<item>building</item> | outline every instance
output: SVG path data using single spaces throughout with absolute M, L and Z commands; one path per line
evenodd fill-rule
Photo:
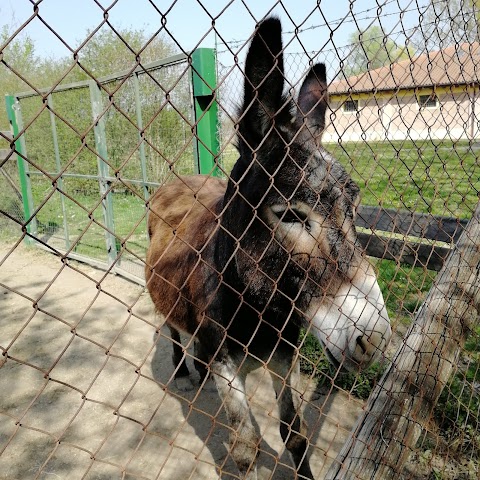
M 341 80 L 335 81 L 329 86 L 330 102 L 330 121 L 324 136 L 324 142 L 368 140 L 372 141 L 413 139 L 447 139 L 454 140 L 480 138 L 480 94 L 479 90 L 480 68 L 480 43 L 464 43 L 402 61 Z

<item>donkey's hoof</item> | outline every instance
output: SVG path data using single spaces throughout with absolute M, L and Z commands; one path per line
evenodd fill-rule
M 191 378 L 184 376 L 186 377 L 179 377 L 175 379 L 175 385 L 178 390 L 185 392 L 190 391 L 194 389 L 194 386 L 190 379 Z

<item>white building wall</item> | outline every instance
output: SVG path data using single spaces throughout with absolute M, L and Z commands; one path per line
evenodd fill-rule
M 437 107 L 424 108 L 419 107 L 415 92 L 411 91 L 390 97 L 386 96 L 378 98 L 359 98 L 359 112 L 345 112 L 342 107 L 343 102 L 338 101 L 332 96 L 330 104 L 330 116 L 327 112 L 327 126 L 323 138 L 325 142 L 353 141 L 412 140 L 430 139 L 443 140 L 457 140 L 475 138 L 480 138 L 480 95 L 471 92 L 445 93 L 438 95 L 439 102 Z

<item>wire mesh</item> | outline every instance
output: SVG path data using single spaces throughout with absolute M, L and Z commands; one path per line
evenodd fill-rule
M 179 0 L 166 7 L 147 1 L 128 8 L 147 12 L 156 28 L 152 35 L 120 28 L 112 19 L 122 3 L 88 2 L 96 22 L 75 47 L 62 36 L 58 23 L 42 13 L 46 2 L 23 1 L 31 6 L 31 16 L 1 31 L 0 86 L 16 102 L 0 121 L 0 478 L 264 479 L 321 478 L 477 479 L 480 462 L 478 218 L 479 159 L 477 2 L 384 2 L 373 7 L 356 0 L 332 12 L 318 3 L 298 10 L 293 2 L 273 1 L 260 7 L 250 2 L 230 2 L 218 11 L 204 2 Z M 216 71 L 202 81 L 207 86 L 199 98 L 193 84 L 192 48 L 203 47 L 213 36 L 216 48 Z M 29 47 L 34 24 L 69 53 L 62 59 L 33 57 Z M 218 108 L 218 152 L 201 136 L 197 106 Z M 260 23 L 273 13 L 283 20 L 283 45 L 277 53 L 275 33 L 266 32 L 246 63 L 247 52 Z M 176 13 L 185 8 L 200 22 L 193 43 L 171 27 Z M 323 84 L 319 70 L 307 74 L 317 62 L 325 63 L 329 85 L 325 130 L 320 132 Z M 210 149 L 212 169 L 198 176 L 198 149 Z M 231 21 L 248 25 L 243 39 L 232 38 Z M 372 365 L 358 361 L 381 349 Z M 388 317 L 392 328 L 391 342 L 384 323 Z

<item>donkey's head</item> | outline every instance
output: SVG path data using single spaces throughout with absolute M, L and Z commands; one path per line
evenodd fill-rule
M 322 148 L 320 141 L 324 127 L 327 104 L 326 73 L 324 64 L 313 65 L 302 84 L 296 104 L 284 94 L 284 81 L 281 30 L 279 19 L 270 18 L 260 23 L 246 57 L 244 101 L 239 112 L 238 133 L 238 148 L 241 156 L 233 169 L 225 197 L 222 224 L 231 245 L 227 249 L 233 256 L 227 268 L 244 298 L 261 314 L 269 311 L 281 329 L 286 322 L 302 319 L 323 345 L 330 360 L 351 369 L 369 364 L 377 353 L 385 350 L 391 335 L 391 329 L 383 298 L 372 267 L 365 258 L 358 242 L 354 222 L 359 199 L 359 189 L 338 161 Z

